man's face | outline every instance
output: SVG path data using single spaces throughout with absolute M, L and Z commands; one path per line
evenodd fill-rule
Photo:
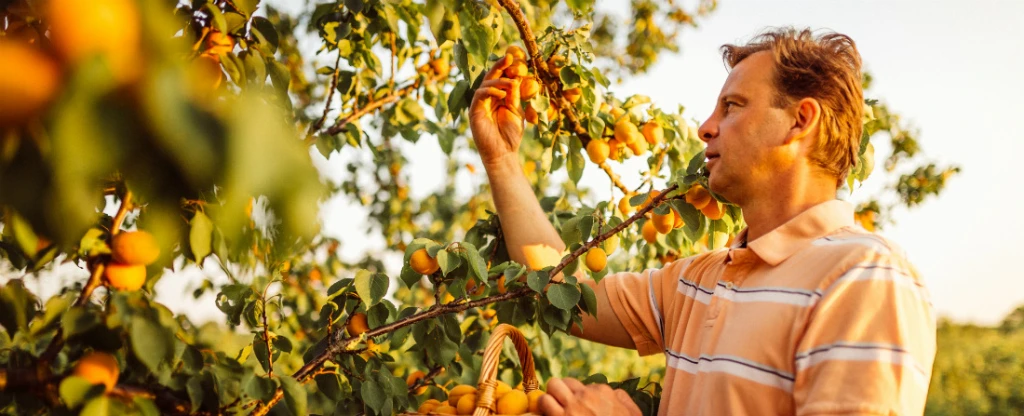
M 793 162 L 793 155 L 783 147 L 786 136 L 792 126 L 785 110 L 771 106 L 776 91 L 772 81 L 774 64 L 770 52 L 758 52 L 747 57 L 732 69 L 722 89 L 714 112 L 700 127 L 698 131 L 700 138 L 707 143 L 706 151 L 710 188 L 732 202 L 742 205 L 757 193 L 771 190 L 773 175 Z

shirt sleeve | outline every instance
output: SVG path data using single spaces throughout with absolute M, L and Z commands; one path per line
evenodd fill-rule
M 611 306 L 616 316 L 629 333 L 640 355 L 649 355 L 664 352 L 664 322 L 666 307 L 665 295 L 672 292 L 666 290 L 665 285 L 667 281 L 675 281 L 665 276 L 673 276 L 679 273 L 685 260 L 671 263 L 662 269 L 649 269 L 639 273 L 631 272 L 620 272 L 605 277 L 601 283 L 605 285 L 607 295 Z
M 936 322 L 928 293 L 912 265 L 901 257 L 890 254 L 871 253 L 817 292 L 819 299 L 810 312 L 805 329 L 796 349 L 794 395 L 798 415 L 923 415 L 936 348 Z

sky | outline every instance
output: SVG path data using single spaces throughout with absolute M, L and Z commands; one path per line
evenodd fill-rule
M 960 165 L 962 173 L 952 179 L 941 196 L 911 210 L 897 210 L 894 225 L 880 232 L 904 248 L 924 279 L 939 315 L 980 324 L 995 324 L 1024 301 L 1024 273 L 1009 262 L 1021 246 L 1014 238 L 1024 234 L 1024 218 L 1011 212 L 1024 205 L 1020 182 L 1010 170 L 1024 153 L 1024 138 L 1015 122 L 1024 115 L 1024 17 L 1024 0 L 925 1 L 779 0 L 721 0 L 717 10 L 699 22 L 700 28 L 686 30 L 680 38 L 681 53 L 663 55 L 648 73 L 611 86 L 615 95 L 647 94 L 658 107 L 672 109 L 684 104 L 686 119 L 703 121 L 711 112 L 727 73 L 717 48 L 726 43 L 743 43 L 765 27 L 790 25 L 837 31 L 853 38 L 874 81 L 868 97 L 881 99 L 920 132 L 919 141 L 929 160 Z M 382 238 L 371 234 L 361 239 L 367 213 L 338 197 L 321 205 L 325 234 L 344 239 L 340 256 L 355 261 L 364 251 L 385 248 Z M 157 300 L 197 321 L 222 320 L 211 295 L 193 301 L 187 293 L 202 277 L 202 272 L 189 267 L 184 271 L 164 278 L 157 284 Z M 439 186 L 447 159 L 434 140 L 421 140 L 416 144 L 402 143 L 406 155 L 415 155 L 408 168 L 412 197 L 423 197 Z M 326 161 L 313 150 L 314 161 L 327 179 L 338 180 L 352 157 L 366 157 L 353 152 L 339 154 Z M 589 164 L 581 183 L 593 189 L 594 201 L 610 198 L 608 178 Z M 479 169 L 474 176 L 464 171 L 456 178 L 462 198 L 487 178 Z M 878 174 L 852 193 L 852 201 L 879 188 L 882 183 Z M 390 276 L 399 273 L 401 254 L 384 257 Z M 28 285 L 45 299 L 58 288 L 30 281 Z M 627 184 L 639 182 L 629 164 L 616 168 Z M 63 268 L 61 280 L 85 280 L 85 271 Z M 603 10 L 626 11 L 627 1 L 598 2 Z M 480 163 L 477 155 L 466 152 L 453 155 L 461 163 Z M 224 283 L 226 279 L 213 274 L 215 282 Z M 316 49 L 316 40 L 311 38 L 309 48 Z

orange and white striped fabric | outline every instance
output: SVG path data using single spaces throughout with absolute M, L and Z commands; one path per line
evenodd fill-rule
M 604 278 L 613 311 L 630 334 L 641 355 L 663 352 L 668 362 L 659 415 L 923 415 L 936 345 L 936 321 L 927 289 L 904 253 L 890 242 L 853 224 L 853 206 L 837 199 L 813 207 L 741 249 L 745 230 L 732 246 L 672 262 L 661 269 L 617 273 Z

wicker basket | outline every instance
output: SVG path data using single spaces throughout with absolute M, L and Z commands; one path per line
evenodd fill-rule
M 535 371 L 534 361 L 527 341 L 519 330 L 513 326 L 505 324 L 500 324 L 493 331 L 483 354 L 482 365 L 479 382 L 477 388 L 477 405 L 472 416 L 494 416 L 498 414 L 490 409 L 497 403 L 494 397 L 497 384 L 498 365 L 505 337 L 511 338 L 517 352 L 523 372 L 523 383 L 524 391 L 528 393 L 538 389 L 539 384 Z M 432 412 L 427 414 L 415 413 L 404 413 L 403 415 L 413 416 L 436 415 Z M 536 415 L 530 412 L 525 415 Z

